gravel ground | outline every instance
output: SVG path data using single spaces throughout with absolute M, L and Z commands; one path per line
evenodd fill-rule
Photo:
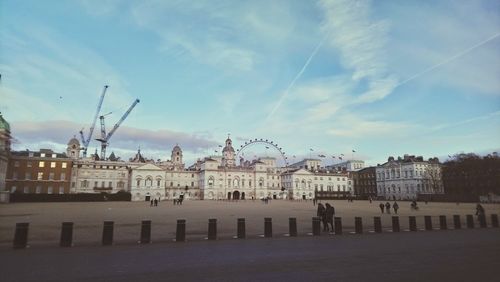
M 254 201 L 248 200 L 235 202 L 219 201 L 185 201 L 181 207 L 170 202 L 160 202 L 158 207 L 151 207 L 145 202 L 96 202 L 74 203 L 20 203 L 0 205 L 0 248 L 11 248 L 16 222 L 30 222 L 29 241 L 30 246 L 57 245 L 59 240 L 61 223 L 65 221 L 74 221 L 73 241 L 75 245 L 83 246 L 100 244 L 103 220 L 111 220 L 115 222 L 114 239 L 115 244 L 135 243 L 139 240 L 141 220 L 152 220 L 152 242 L 170 241 L 175 237 L 176 219 L 186 219 L 186 235 L 188 241 L 204 240 L 207 235 L 209 218 L 216 218 L 218 222 L 218 239 L 229 239 L 236 235 L 236 226 L 237 218 L 245 218 L 247 238 L 258 237 L 263 234 L 265 217 L 271 217 L 273 221 L 273 236 L 282 236 L 288 232 L 288 217 L 296 217 L 299 236 L 307 236 L 311 231 L 311 219 L 317 212 L 311 201 L 288 201 L 272 200 L 267 205 L 258 200 Z M 438 215 L 447 215 L 448 227 L 452 226 L 452 215 L 456 214 L 461 215 L 463 227 L 465 223 L 465 215 L 475 213 L 475 204 L 471 203 L 419 203 L 420 211 L 410 211 L 410 202 L 399 202 L 400 209 L 398 213 L 402 230 L 408 229 L 408 216 L 413 215 L 417 217 L 418 228 L 424 228 L 424 215 L 433 216 L 433 227 L 439 227 Z M 391 228 L 391 215 L 381 214 L 378 204 L 381 202 L 355 201 L 351 203 L 339 201 L 327 201 L 335 207 L 337 216 L 342 218 L 344 232 L 354 231 L 354 217 L 359 216 L 363 218 L 364 232 L 373 229 L 373 216 L 381 216 L 384 231 Z M 500 204 L 484 204 L 487 216 L 487 222 L 490 226 L 490 213 L 500 214 Z

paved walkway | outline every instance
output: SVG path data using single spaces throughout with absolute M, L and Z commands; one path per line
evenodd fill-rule
M 0 281 L 188 281 L 386 281 L 498 281 L 500 265 L 500 229 L 475 229 L 446 231 L 361 235 L 347 235 L 332 237 L 311 237 L 209 241 L 126 246 L 61 248 L 45 247 L 20 250 L 5 250 L 0 252 L 2 267 Z

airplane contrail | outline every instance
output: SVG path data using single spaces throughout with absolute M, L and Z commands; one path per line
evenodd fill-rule
M 323 37 L 323 38 L 316 47 L 311 54 L 301 69 L 288 86 L 284 93 L 283 93 L 278 101 L 272 110 L 267 117 L 266 120 L 269 120 L 274 114 L 281 105 L 284 100 L 288 94 L 290 90 L 294 85 L 295 83 L 301 76 L 309 64 L 320 48 L 328 36 L 328 34 Z
M 441 62 L 422 71 L 408 78 L 397 84 L 394 88 L 394 89 L 403 85 L 429 72 L 456 59 L 463 56 L 468 53 L 475 49 L 500 36 L 500 32 L 499 32 L 488 38 L 468 48 Z

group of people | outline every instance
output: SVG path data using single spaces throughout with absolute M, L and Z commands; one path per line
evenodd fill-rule
M 331 230 L 332 232 L 334 229 L 334 225 L 333 220 L 335 213 L 335 208 L 328 203 L 327 202 L 324 206 L 322 203 L 318 203 L 317 215 L 320 219 L 323 224 L 323 231 L 326 232 Z
M 384 213 L 384 209 L 387 214 L 391 214 L 391 204 L 388 202 L 385 203 L 387 204 L 380 203 L 379 206 L 381 210 L 382 213 Z M 399 204 L 398 206 L 397 202 L 394 202 L 394 204 L 392 206 L 393 209 L 395 214 L 397 214 L 399 208 Z
M 175 199 L 173 200 L 173 204 L 176 205 L 182 205 L 183 200 L 182 196 L 181 198 Z
M 158 197 L 158 199 L 154 198 L 155 199 L 151 199 L 150 203 L 150 207 L 157 206 L 158 206 L 158 204 L 160 200 Z

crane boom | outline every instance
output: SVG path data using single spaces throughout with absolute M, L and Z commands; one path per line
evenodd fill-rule
M 109 86 L 107 85 L 105 85 L 99 101 L 96 111 L 93 121 L 93 122 L 90 128 L 89 134 L 86 140 L 85 141 L 84 146 L 87 147 L 90 142 L 95 126 L 99 113 L 101 109 L 104 98 L 106 91 Z
M 114 126 L 112 130 L 107 134 L 106 138 L 106 142 L 113 136 L 114 132 L 118 129 L 121 124 L 127 117 L 133 109 L 140 101 L 139 99 L 136 99 L 126 112 L 124 114 L 121 118 Z
M 101 125 L 101 138 L 97 138 L 96 140 L 100 142 L 101 142 L 101 160 L 105 160 L 106 158 L 106 149 L 109 144 L 110 143 L 108 143 L 110 139 L 119 127 L 121 124 L 127 117 L 133 109 L 140 101 L 139 99 L 136 99 L 129 108 L 123 115 L 119 121 L 115 124 L 112 130 L 107 133 L 106 132 L 105 127 L 105 123 L 104 119 L 105 115 L 101 115 L 100 117 Z

